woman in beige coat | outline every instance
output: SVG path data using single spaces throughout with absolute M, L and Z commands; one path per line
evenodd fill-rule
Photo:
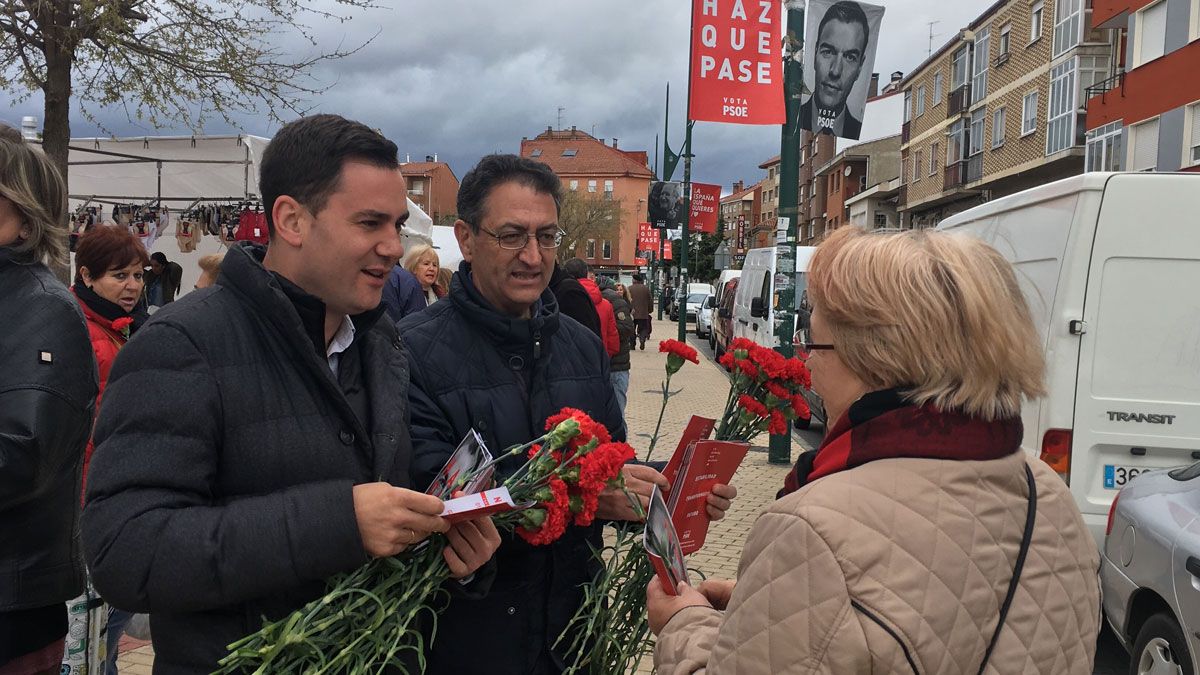
M 738 581 L 709 581 L 669 597 L 655 580 L 648 589 L 649 624 L 658 636 L 655 658 L 659 673 L 757 674 L 812 673 L 906 673 L 956 675 L 983 673 L 1091 673 L 1099 621 L 1098 552 L 1066 485 L 1045 463 L 1022 452 L 1021 403 L 1042 395 L 1044 364 L 1039 341 L 1011 267 L 991 246 L 959 235 L 926 231 L 879 235 L 843 227 L 822 244 L 810 262 L 808 291 L 812 308 L 796 338 L 808 355 L 814 390 L 823 397 L 832 425 L 819 450 L 802 455 L 781 496 L 754 524 L 741 558 Z

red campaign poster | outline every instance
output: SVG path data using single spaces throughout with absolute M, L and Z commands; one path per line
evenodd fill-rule
M 712 234 L 716 232 L 718 217 L 717 211 L 720 199 L 721 186 L 701 183 L 691 183 L 691 214 L 690 229 L 695 232 Z
M 783 85 L 780 8 L 784 4 L 778 0 L 693 0 L 690 77 L 688 116 L 690 120 L 743 124 L 782 124 L 785 120 Z
M 659 248 L 659 230 L 650 223 L 639 223 L 638 251 L 648 251 L 657 253 Z

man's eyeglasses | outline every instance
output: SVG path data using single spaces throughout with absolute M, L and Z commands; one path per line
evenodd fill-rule
M 806 352 L 810 352 L 820 350 L 835 350 L 835 346 L 831 344 L 816 343 L 812 342 L 811 333 L 810 329 L 805 328 L 796 331 L 793 338 L 793 345 Z
M 480 226 L 481 231 L 495 238 L 500 247 L 507 250 L 522 250 L 527 246 L 530 239 L 535 239 L 539 247 L 545 249 L 555 249 L 561 245 L 563 237 L 563 232 L 557 229 L 553 230 L 542 230 L 537 232 L 509 231 L 499 234 Z

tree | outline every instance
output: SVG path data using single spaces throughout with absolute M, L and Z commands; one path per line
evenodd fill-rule
M 292 59 L 282 54 L 273 41 L 286 31 L 295 32 L 315 48 L 315 35 L 300 20 L 307 15 L 325 21 L 346 21 L 347 17 L 316 9 L 299 0 L 0 0 L 0 86 L 23 101 L 38 89 L 44 96 L 43 148 L 66 179 L 72 101 L 86 119 L 95 120 L 89 104 L 103 107 L 121 105 L 128 117 L 159 127 L 172 123 L 198 129 L 215 114 L 232 124 L 232 114 L 257 112 L 256 103 L 265 102 L 272 118 L 280 121 L 279 112 L 303 114 L 305 99 L 326 89 L 308 75 L 313 65 L 354 53 L 366 45 Z M 336 0 L 347 8 L 371 8 L 371 0 Z
M 567 191 L 560 206 L 559 225 L 564 232 L 563 242 L 558 251 L 558 260 L 563 261 L 577 256 L 577 247 L 588 240 L 616 239 L 621 219 L 621 201 L 582 194 L 577 191 Z

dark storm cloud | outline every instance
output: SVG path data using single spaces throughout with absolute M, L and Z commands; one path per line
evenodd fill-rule
M 281 51 L 300 56 L 375 39 L 358 53 L 314 70 L 313 77 L 330 89 L 309 103 L 316 111 L 340 113 L 379 128 L 416 161 L 435 153 L 461 177 L 483 153 L 517 151 L 522 136 L 531 137 L 558 123 L 557 107 L 565 107 L 561 122 L 607 139 L 618 138 L 623 149 L 646 150 L 653 163 L 655 135 L 662 133 L 664 86 L 672 82 L 671 146 L 681 152 L 684 125 L 690 1 L 684 0 L 612 0 L 605 2 L 538 0 L 499 3 L 476 0 L 445 0 L 436 3 L 392 2 L 388 6 L 355 13 L 351 22 L 308 22 L 319 43 L 316 49 L 295 35 L 272 36 Z M 884 82 L 893 70 L 908 71 L 926 58 L 928 21 L 939 20 L 935 49 L 991 4 L 989 0 L 949 3 L 932 0 L 888 1 L 876 66 Z M 764 175 L 757 165 L 779 152 L 779 128 L 700 123 L 694 132 L 694 180 L 729 185 L 740 178 L 752 183 Z M 190 129 L 155 129 L 129 122 L 120 107 L 90 110 L 111 134 L 122 135 L 190 133 Z M 203 131 L 224 134 L 236 129 L 269 137 L 277 127 L 264 115 L 238 117 L 232 127 L 219 119 L 210 120 Z M 41 117 L 41 96 L 19 103 L 0 93 L 0 118 L 15 122 L 28 113 Z M 76 111 L 72 117 L 74 136 L 106 135 Z M 314 4 L 345 12 L 330 0 L 320 0 Z

